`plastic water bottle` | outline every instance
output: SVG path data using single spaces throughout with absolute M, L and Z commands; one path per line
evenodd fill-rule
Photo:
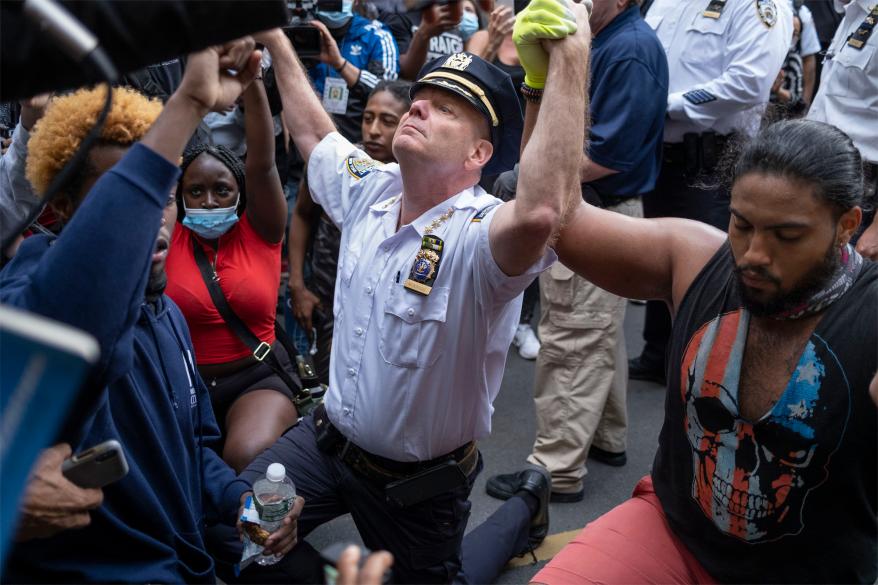
M 293 482 L 286 476 L 285 467 L 280 463 L 273 463 L 267 467 L 266 476 L 254 483 L 253 489 L 256 508 L 259 514 L 261 527 L 267 531 L 272 533 L 278 529 L 292 507 L 296 494 Z M 260 555 L 256 560 L 257 564 L 264 566 L 273 564 L 279 561 L 280 557 L 276 555 Z

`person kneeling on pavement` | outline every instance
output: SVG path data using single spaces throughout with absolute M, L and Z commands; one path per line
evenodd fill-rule
M 489 568 L 469 567 L 467 545 L 460 552 L 470 508 L 469 493 L 482 464 L 475 441 L 490 434 L 490 415 L 520 312 L 520 294 L 556 257 L 549 246 L 571 201 L 569 195 L 579 185 L 578 162 L 583 151 L 590 31 L 584 5 L 541 0 L 520 21 L 531 23 L 519 46 L 531 82 L 544 87 L 547 115 L 527 115 L 534 135 L 522 161 L 517 200 L 503 204 L 477 187 L 482 171 L 496 173 L 510 168 L 518 155 L 522 124 L 520 106 L 508 74 L 472 55 L 460 53 L 430 63 L 412 88 L 412 105 L 395 134 L 392 148 L 398 164 L 381 165 L 338 135 L 314 94 L 287 38 L 277 30 L 258 36 L 272 53 L 288 127 L 299 151 L 308 159 L 309 185 L 313 196 L 342 232 L 334 312 L 336 322 L 325 407 L 298 423 L 241 474 L 249 482 L 263 475 L 269 463 L 282 462 L 308 503 L 299 522 L 303 533 L 350 511 L 367 547 L 393 552 L 395 580 L 408 583 L 486 582 Z M 504 538 L 486 539 L 506 549 L 490 555 L 503 560 L 541 541 L 548 529 L 549 474 L 538 468 L 523 493 L 509 501 L 527 511 L 523 542 Z M 547 178 L 542 171 L 550 158 L 563 170 Z M 533 96 L 544 92 L 530 85 Z
M 207 549 L 205 526 L 216 522 L 234 526 L 249 489 L 213 449 L 220 437 L 206 387 L 196 369 L 186 323 L 176 305 L 162 293 L 166 280 L 164 264 L 176 214 L 174 191 L 179 174 L 177 164 L 184 147 L 206 112 L 231 106 L 258 71 L 259 57 L 250 38 L 190 55 L 182 83 L 165 107 L 130 90 L 113 89 L 113 104 L 97 144 L 60 194 L 54 208 L 66 224 L 59 237 L 35 236 L 28 239 L 0 275 L 0 300 L 85 330 L 99 341 L 102 356 L 97 373 L 103 389 L 93 409 L 85 414 L 73 437 L 66 437 L 76 453 L 112 438 L 122 444 L 130 469 L 127 476 L 103 489 L 104 503 L 92 511 L 90 525 L 15 545 L 2 578 L 7 582 L 215 582 L 215 563 Z M 35 129 L 29 144 L 28 177 L 38 193 L 45 190 L 82 142 L 104 102 L 105 89 L 82 90 L 56 100 Z M 284 554 L 296 543 L 296 518 L 304 502 L 300 498 L 266 545 L 267 552 Z

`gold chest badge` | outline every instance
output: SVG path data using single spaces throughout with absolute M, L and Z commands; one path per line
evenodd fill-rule
M 430 294 L 440 266 L 444 243 L 441 238 L 429 234 L 423 236 L 421 248 L 416 256 L 409 275 L 404 284 L 404 288 L 426 296 Z

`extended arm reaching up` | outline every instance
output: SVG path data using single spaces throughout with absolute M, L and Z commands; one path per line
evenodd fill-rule
M 529 141 L 522 153 L 516 199 L 505 204 L 498 210 L 490 229 L 491 251 L 498 265 L 509 276 L 521 275 L 543 255 L 557 233 L 571 201 L 579 196 L 579 164 L 582 154 L 586 125 L 588 74 L 591 35 L 585 6 L 556 0 L 534 0 L 519 17 L 514 37 L 529 84 L 545 84 L 541 116 L 528 106 L 525 131 Z
M 335 130 L 331 117 L 324 109 L 312 86 L 307 74 L 289 41 L 279 28 L 256 35 L 256 40 L 266 46 L 272 57 L 277 82 L 283 105 L 283 118 L 297 148 L 307 163 L 312 151 L 324 137 Z

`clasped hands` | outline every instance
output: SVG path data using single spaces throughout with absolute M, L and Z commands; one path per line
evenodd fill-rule
M 571 37 L 578 37 L 588 46 L 591 34 L 588 19 L 592 9 L 591 0 L 582 0 L 581 4 L 567 0 L 532 0 L 527 7 L 518 14 L 513 31 L 513 38 L 521 65 L 525 71 L 525 84 L 534 89 L 541 89 L 545 87 L 549 61 L 549 53 L 558 42 Z

